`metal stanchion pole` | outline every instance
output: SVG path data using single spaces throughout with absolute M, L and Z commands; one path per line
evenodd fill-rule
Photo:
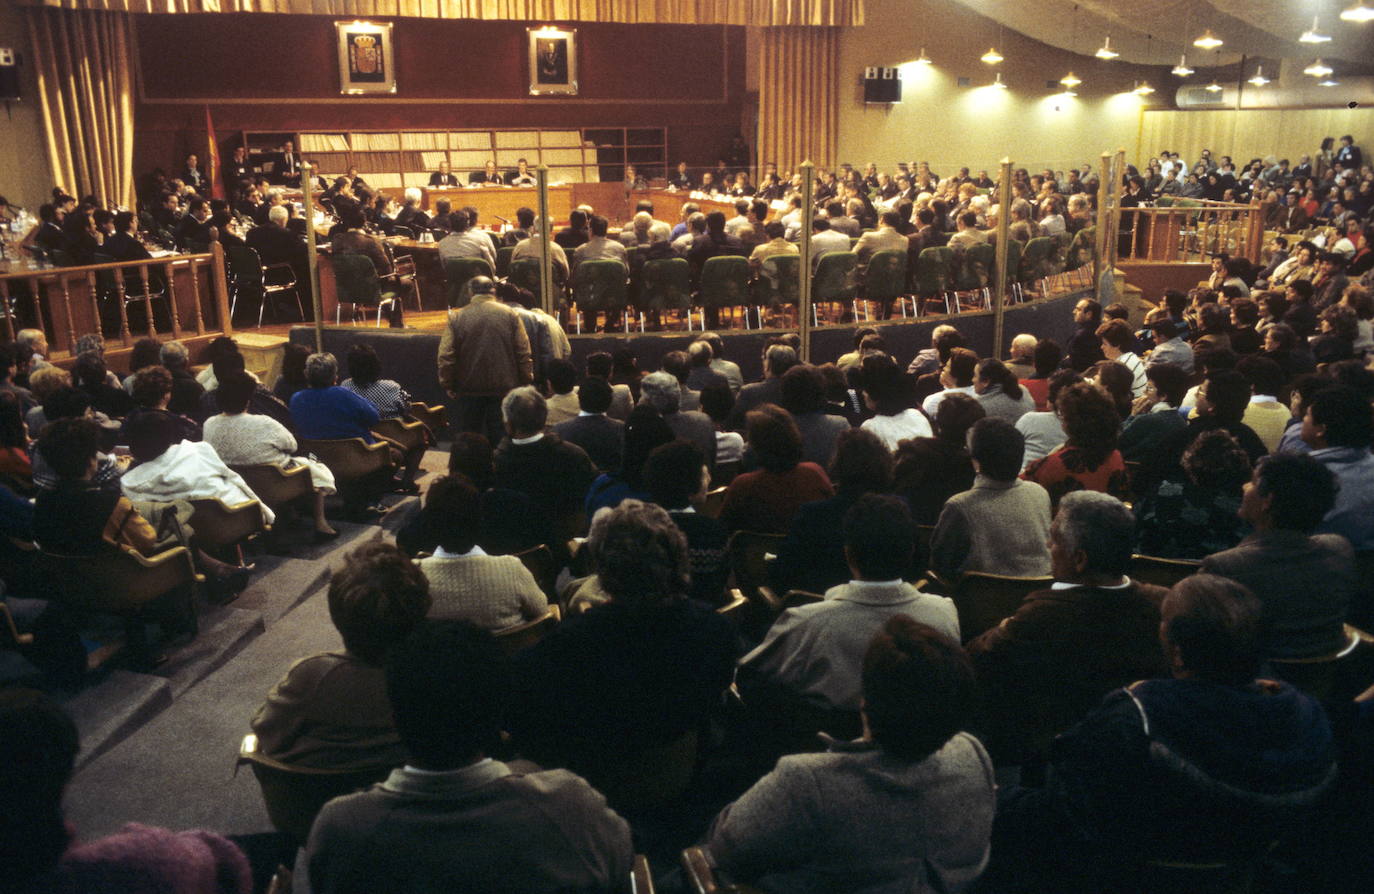
M 1124 190 L 1123 180 L 1126 168 L 1124 148 L 1119 148 L 1115 156 L 1114 175 L 1112 183 L 1112 206 L 1115 212 L 1120 206 L 1120 200 Z M 1113 241 L 1110 247 L 1111 269 L 1114 271 L 1119 259 L 1120 245 L 1120 213 L 1113 213 Z M 1134 240 L 1134 229 L 1139 220 L 1133 215 L 1131 233 Z
M 536 175 L 538 195 L 538 207 L 540 234 L 540 281 L 542 309 L 552 317 L 555 313 L 553 290 L 554 286 L 552 271 L 550 241 L 553 236 L 553 224 L 549 212 L 548 179 L 548 166 L 541 163 L 536 169 Z
M 993 357 L 1001 358 L 1003 349 L 1004 335 L 1004 311 L 1007 276 L 1006 270 L 1009 240 L 1012 164 L 1010 158 L 1004 158 L 1001 162 L 1001 173 L 999 185 L 999 207 L 994 275 L 996 279 L 994 292 L 994 330 Z
M 799 278 L 799 333 L 801 345 L 800 361 L 809 364 L 811 360 L 811 337 L 812 289 L 811 262 L 812 248 L 811 244 L 815 166 L 811 161 L 804 161 L 799 168 L 803 178 L 801 194 L 802 200 L 801 208 L 802 216 L 799 241 L 800 259 L 798 272 Z
M 1105 268 L 1107 244 L 1110 237 L 1111 216 L 1110 211 L 1111 179 L 1113 175 L 1112 154 L 1104 151 L 1101 155 L 1101 171 L 1097 199 L 1097 214 L 1094 250 L 1094 293 L 1100 300 L 1102 275 Z
M 309 285 L 314 316 L 316 353 L 323 353 L 323 319 L 322 300 L 319 282 L 318 259 L 314 221 L 314 206 L 312 193 L 314 182 L 314 167 L 307 162 L 300 164 L 300 179 L 302 190 L 303 214 L 306 224 L 306 236 L 309 274 Z

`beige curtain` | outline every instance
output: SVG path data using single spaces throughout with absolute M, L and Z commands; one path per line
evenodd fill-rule
M 764 28 L 760 55 L 759 108 L 757 144 L 760 165 L 775 161 L 780 170 L 794 170 L 805 159 L 825 168 L 834 166 L 838 136 L 838 80 L 839 30 L 832 28 Z
M 864 24 L 864 0 L 19 0 L 20 4 L 65 9 L 118 11 L 136 13 L 190 13 L 247 12 L 311 14 L 346 16 L 387 16 L 532 21 L 583 21 L 635 23 L 717 24 L 767 26 L 855 26 Z
M 132 51 L 128 16 L 123 13 L 89 12 L 30 9 L 26 11 L 31 38 L 50 167 L 56 183 L 75 196 L 93 194 L 105 205 L 114 204 L 134 208 L 133 151 Z

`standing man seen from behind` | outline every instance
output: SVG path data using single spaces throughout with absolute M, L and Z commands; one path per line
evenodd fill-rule
M 528 337 L 519 314 L 495 299 L 495 284 L 489 277 L 479 276 L 469 281 L 473 299 L 466 307 L 451 311 L 439 346 L 438 365 L 440 383 L 456 401 L 459 430 L 485 434 L 491 443 L 499 443 L 504 431 L 500 408 L 502 399 L 511 389 L 531 383 L 533 376 L 533 361 Z

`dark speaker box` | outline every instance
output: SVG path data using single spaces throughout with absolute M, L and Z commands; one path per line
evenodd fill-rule
M 18 55 L 12 48 L 0 47 L 0 101 L 14 101 L 22 98 L 19 80 L 19 62 Z
M 866 70 L 863 82 L 864 88 L 864 103 L 888 104 L 901 102 L 901 79 L 896 68 L 871 68 Z

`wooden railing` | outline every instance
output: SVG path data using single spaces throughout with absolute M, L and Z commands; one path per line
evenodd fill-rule
M 1171 205 L 1121 209 L 1118 250 L 1118 260 L 1130 262 L 1191 263 L 1206 262 L 1211 254 L 1222 253 L 1258 261 L 1263 243 L 1263 210 L 1259 204 L 1247 205 L 1187 199 Z
M 20 328 L 40 328 L 46 333 L 51 350 L 72 353 L 79 336 L 100 331 L 107 340 L 117 339 L 126 347 L 143 335 L 177 338 L 232 333 L 224 258 L 221 246 L 214 242 L 206 253 L 174 255 L 148 260 L 66 267 L 42 267 L 28 261 L 12 261 L 0 267 L 0 311 L 5 339 L 12 340 Z M 141 306 L 145 320 L 138 331 L 131 330 L 129 308 Z M 160 302 L 166 306 L 165 328 L 159 330 L 155 305 Z M 110 305 L 117 306 L 117 318 Z

